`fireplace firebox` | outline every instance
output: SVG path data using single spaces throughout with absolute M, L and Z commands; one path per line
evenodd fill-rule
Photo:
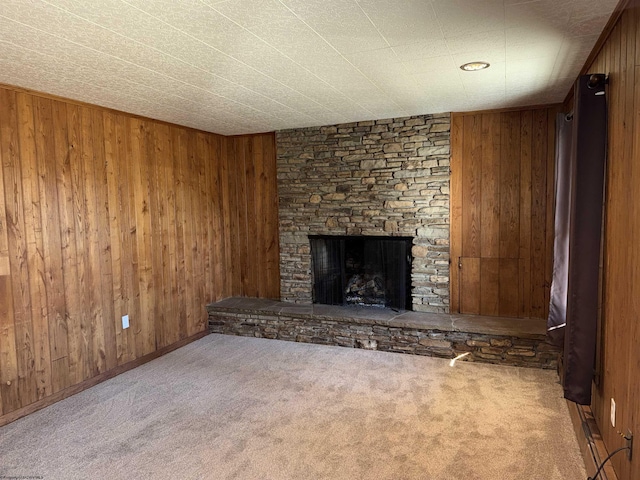
M 336 305 L 355 305 L 393 308 L 407 310 L 411 310 L 411 247 L 413 239 L 409 237 L 345 236 L 318 235 L 309 237 L 311 249 L 313 281 L 313 303 Z

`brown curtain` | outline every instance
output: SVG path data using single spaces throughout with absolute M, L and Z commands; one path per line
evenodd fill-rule
M 596 347 L 599 271 L 602 225 L 604 180 L 607 134 L 607 113 L 605 93 L 605 74 L 580 76 L 575 87 L 573 128 L 571 158 L 569 244 L 566 321 L 564 340 L 563 381 L 565 398 L 577 403 L 586 405 L 590 404 Z

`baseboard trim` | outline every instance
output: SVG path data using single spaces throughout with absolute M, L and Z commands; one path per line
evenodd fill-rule
M 209 334 L 206 330 L 162 348 L 137 359 L 122 365 L 53 394 L 49 396 L 14 411 L 8 413 L 0 417 L 0 427 L 1 427 L 32 413 L 85 390 L 125 372 L 135 368 L 199 339 Z
M 601 462 L 607 457 L 608 453 L 592 412 L 590 407 L 576 404 L 567 400 L 568 408 L 578 442 L 580 447 L 588 476 L 593 476 Z M 598 480 L 619 480 L 611 464 L 607 462 L 600 474 Z

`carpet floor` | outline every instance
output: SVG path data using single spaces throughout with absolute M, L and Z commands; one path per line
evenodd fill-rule
M 587 477 L 556 372 L 458 361 L 453 367 L 444 359 L 242 337 L 211 335 L 83 392 L 0 428 L 0 478 L 89 479 L 345 479 L 506 480 L 513 479 L 582 480 Z

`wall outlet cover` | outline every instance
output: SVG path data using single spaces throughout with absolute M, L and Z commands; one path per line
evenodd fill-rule
M 127 315 L 123 315 L 122 318 L 122 328 L 125 329 L 129 328 L 129 316 Z
M 616 404 L 614 399 L 612 397 L 611 399 L 610 418 L 610 420 L 613 428 L 614 426 L 615 428 L 616 420 Z

